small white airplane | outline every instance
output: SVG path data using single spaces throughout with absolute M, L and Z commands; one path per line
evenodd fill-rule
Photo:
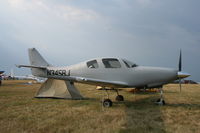
M 43 77 L 48 79 L 41 88 L 38 93 L 36 97 L 49 97 L 64 98 L 68 98 L 64 93 L 68 90 L 70 94 L 72 99 L 79 99 L 83 98 L 79 92 L 74 85 L 74 82 L 78 82 L 93 85 L 102 86 L 103 88 L 110 87 L 116 90 L 117 94 L 116 101 L 122 101 L 124 100 L 123 96 L 118 94 L 117 88 L 128 88 L 132 87 L 137 88 L 161 88 L 161 96 L 158 102 L 159 104 L 164 105 L 165 103 L 163 96 L 162 86 L 174 80 L 188 77 L 190 75 L 181 71 L 182 64 L 181 61 L 181 53 L 180 55 L 179 66 L 179 70 L 167 68 L 155 67 L 151 67 L 141 66 L 129 61 L 125 59 L 115 58 L 111 57 L 107 58 L 98 58 L 89 60 L 75 65 L 64 67 L 55 67 L 46 62 L 44 59 L 35 48 L 30 48 L 29 53 L 30 65 L 18 65 L 18 67 L 26 67 L 31 68 L 32 73 L 34 76 Z M 112 106 L 112 102 L 109 98 L 104 99 L 103 104 L 104 107 L 108 107 Z M 61 82 L 57 82 L 57 80 L 63 80 L 66 86 L 65 90 L 62 90 L 63 86 L 64 86 Z

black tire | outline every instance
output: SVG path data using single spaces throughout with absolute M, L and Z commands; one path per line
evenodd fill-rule
M 103 106 L 106 107 L 111 107 L 112 105 L 112 101 L 109 99 L 105 99 L 103 102 Z
M 160 105 L 165 105 L 166 104 L 164 100 L 161 101 L 161 99 L 159 99 L 155 102 Z
M 124 97 L 122 95 L 118 95 L 117 97 L 116 95 L 116 101 L 124 101 Z
M 161 99 L 157 99 L 156 102 L 160 102 Z
M 162 100 L 162 104 L 165 105 L 166 104 L 164 100 Z

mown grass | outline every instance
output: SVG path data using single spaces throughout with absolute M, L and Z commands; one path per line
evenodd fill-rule
M 165 106 L 159 106 L 152 103 L 159 97 L 159 93 L 140 93 L 134 94 L 126 91 L 130 89 L 120 90 L 120 94 L 124 95 L 126 101 L 122 102 L 116 102 L 114 101 L 116 94 L 115 92 L 109 92 L 111 100 L 112 98 L 114 102 L 113 108 L 103 108 L 100 101 L 106 92 L 102 91 L 96 90 L 94 86 L 80 84 L 76 84 L 83 95 L 89 99 L 87 100 L 74 100 L 52 99 L 38 99 L 34 98 L 35 94 L 39 88 L 40 84 L 27 85 L 22 83 L 27 81 L 4 81 L 2 86 L 0 88 L 0 132 L 5 133 L 9 132 L 14 133 L 69 133 L 73 132 L 78 133 L 111 133 L 115 132 L 120 133 L 134 132 L 139 133 L 155 133 L 181 133 L 185 132 L 189 133 L 193 132 L 198 133 L 200 130 L 200 85 L 183 85 L 182 91 L 180 94 L 178 85 L 168 85 L 164 87 L 164 94 L 167 105 Z

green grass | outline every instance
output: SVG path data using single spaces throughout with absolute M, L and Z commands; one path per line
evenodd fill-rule
M 181 133 L 185 132 L 190 133 L 198 133 L 200 130 L 200 85 L 183 85 L 182 93 L 179 93 L 178 85 L 168 85 L 164 87 L 164 95 L 167 106 L 159 106 L 152 103 L 159 97 L 158 93 L 140 93 L 134 94 L 127 91 L 130 89 L 125 89 L 119 92 L 125 97 L 125 102 L 115 102 L 116 92 L 109 92 L 110 96 L 114 103 L 112 108 L 103 108 L 100 101 L 104 97 L 106 93 L 103 91 L 96 90 L 94 86 L 80 84 L 76 84 L 83 95 L 90 99 L 86 100 L 74 100 L 52 99 L 39 99 L 33 98 L 40 86 L 40 84 L 26 85 L 22 83 L 27 81 L 3 81 L 3 86 L 0 87 L 0 132 L 5 133 L 69 133 L 73 132 L 78 133 L 114 133 L 112 132 L 121 133 L 133 132 L 140 133 Z

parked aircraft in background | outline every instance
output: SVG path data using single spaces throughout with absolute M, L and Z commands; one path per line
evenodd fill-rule
M 4 73 L 4 71 L 0 71 L 0 75 Z
M 37 77 L 32 75 L 20 76 L 14 75 L 14 72 L 12 68 L 11 71 L 9 78 L 13 79 L 22 80 L 33 80 L 37 83 L 44 83 L 46 80 L 46 78 Z
M 2 75 L 4 72 L 5 71 L 0 71 L 0 87 L 2 83 Z
M 40 89 L 36 97 L 49 97 L 66 98 L 70 98 L 63 94 L 67 91 L 62 90 L 58 91 L 60 88 L 61 82 L 57 82 L 57 80 L 63 80 L 70 94 L 72 99 L 79 99 L 83 98 L 79 92 L 74 85 L 74 82 L 78 82 L 82 83 L 95 85 L 104 87 L 102 88 L 110 87 L 116 90 L 117 94 L 116 100 L 123 101 L 124 99 L 122 95 L 119 95 L 117 88 L 128 88 L 132 87 L 137 88 L 153 88 L 160 87 L 161 91 L 161 96 L 158 103 L 162 105 L 166 103 L 165 102 L 162 96 L 163 92 L 162 90 L 162 86 L 174 80 L 188 77 L 190 75 L 181 71 L 182 66 L 181 59 L 181 54 L 180 57 L 179 66 L 179 70 L 169 68 L 153 67 L 141 66 L 125 59 L 109 57 L 107 58 L 97 58 L 86 61 L 75 65 L 64 67 L 55 67 L 46 62 L 44 59 L 35 48 L 30 48 L 29 53 L 30 65 L 20 65 L 17 67 L 26 67 L 31 68 L 32 74 L 35 76 L 47 78 L 49 79 L 44 83 L 43 88 Z M 108 107 L 112 106 L 112 102 L 109 97 L 103 100 L 103 106 Z

